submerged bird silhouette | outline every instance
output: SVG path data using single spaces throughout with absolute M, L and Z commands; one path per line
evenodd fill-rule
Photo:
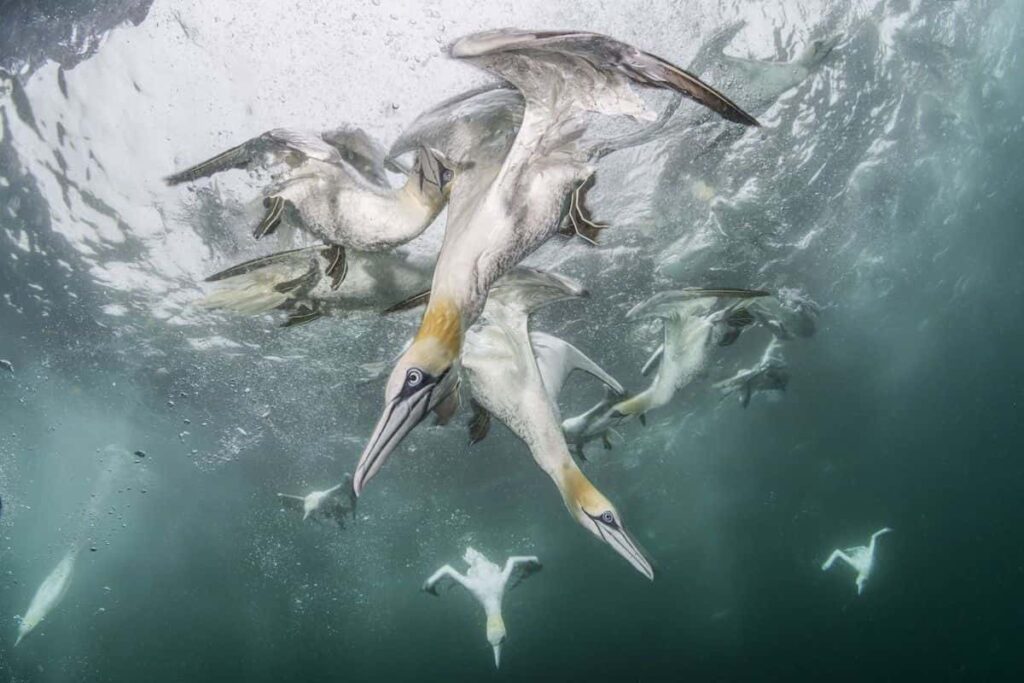
M 456 41 L 450 48 L 450 56 L 476 64 L 511 83 L 527 101 L 522 123 L 507 155 L 487 182 L 481 182 L 487 175 L 453 178 L 446 232 L 433 277 L 430 301 L 414 341 L 397 362 L 386 385 L 384 410 L 359 460 L 354 477 L 355 490 L 358 495 L 398 444 L 429 412 L 449 401 L 458 381 L 458 362 L 465 332 L 481 313 L 492 283 L 559 230 L 567 217 L 588 221 L 580 190 L 594 174 L 594 161 L 609 150 L 609 144 L 583 143 L 590 112 L 641 117 L 648 113 L 629 83 L 670 90 L 703 104 L 728 119 L 750 126 L 758 123 L 718 91 L 691 74 L 655 56 L 603 35 L 578 32 L 533 32 L 507 29 L 472 34 Z M 650 136 L 627 136 L 621 144 L 638 144 Z M 664 125 L 664 119 L 653 126 L 655 130 Z
M 857 572 L 857 576 L 855 580 L 858 595 L 862 594 L 864 587 L 871 575 L 874 564 L 874 558 L 876 539 L 880 536 L 893 531 L 887 527 L 872 534 L 869 545 L 852 547 L 844 550 L 836 549 L 822 565 L 822 570 L 827 571 L 837 559 L 841 559 Z
M 345 514 L 350 514 L 355 518 L 356 506 L 356 498 L 351 488 L 351 475 L 347 474 L 342 482 L 323 491 L 314 491 L 303 496 L 281 493 L 277 494 L 282 503 L 294 509 L 302 509 L 304 521 L 314 514 L 330 519 L 343 526 Z
M 777 337 L 772 337 L 761 358 L 755 366 L 741 370 L 731 377 L 715 383 L 712 387 L 721 391 L 724 396 L 736 394 L 744 408 L 748 406 L 753 394 L 760 392 L 774 392 L 785 391 L 789 381 L 789 375 L 786 362 L 781 353 L 781 343 Z
M 30 603 L 24 615 L 20 618 L 18 634 L 14 646 L 18 645 L 22 639 L 35 629 L 64 598 L 70 585 L 79 548 L 75 547 L 67 552 L 61 560 L 39 586 Z
M 467 547 L 463 559 L 469 566 L 466 574 L 462 574 L 446 564 L 427 579 L 422 590 L 437 596 L 440 588 L 449 588 L 456 583 L 469 591 L 480 603 L 484 609 L 486 617 L 486 636 L 493 649 L 495 666 L 500 667 L 501 647 L 507 635 L 501 609 L 505 591 L 514 588 L 526 577 L 540 570 L 542 566 L 536 556 L 511 556 L 506 561 L 504 567 L 499 567 L 473 548 Z

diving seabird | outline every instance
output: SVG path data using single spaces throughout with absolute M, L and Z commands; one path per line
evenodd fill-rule
M 378 252 L 347 251 L 348 275 L 336 288 L 329 271 L 339 248 L 335 246 L 314 246 L 276 253 L 242 263 L 210 276 L 205 281 L 215 283 L 217 289 L 198 302 L 202 307 L 224 309 L 246 314 L 257 314 L 277 310 L 285 311 L 288 317 L 282 326 L 303 324 L 326 315 L 344 316 L 359 313 L 379 313 L 398 301 L 404 300 L 429 287 L 434 259 L 400 249 Z
M 704 370 L 710 349 L 717 344 L 731 343 L 747 318 L 738 323 L 734 314 L 738 308 L 732 305 L 718 311 L 711 310 L 719 300 L 735 301 L 767 296 L 768 292 L 739 289 L 685 289 L 657 294 L 629 311 L 627 319 L 657 317 L 663 320 L 663 343 L 644 367 L 649 371 L 655 362 L 659 363 L 657 373 L 648 389 L 618 403 L 610 409 L 610 416 L 619 419 L 644 413 L 668 403 L 677 391 L 691 383 Z
M 18 645 L 24 637 L 34 630 L 61 601 L 65 596 L 70 585 L 76 559 L 79 551 L 77 546 L 68 551 L 58 564 L 42 582 L 33 597 L 25 614 L 20 618 L 18 634 L 14 646 Z
M 870 577 L 873 567 L 876 538 L 893 530 L 889 528 L 884 528 L 871 535 L 869 546 L 859 546 L 848 548 L 844 550 L 835 549 L 822 566 L 823 571 L 830 569 L 836 559 L 841 559 L 857 572 L 857 576 L 855 580 L 858 595 L 862 594 L 864 586 Z
M 732 377 L 716 383 L 712 386 L 720 391 L 725 395 L 738 394 L 741 405 L 745 408 L 749 405 L 752 395 L 759 392 L 780 391 L 785 391 L 789 381 L 789 375 L 786 363 L 781 352 L 781 343 L 777 337 L 772 337 L 761 358 L 754 367 L 741 370 Z
M 581 295 L 584 291 L 577 282 L 555 274 L 528 270 L 521 267 L 507 274 L 492 290 L 481 318 L 467 333 L 463 369 L 470 392 L 480 409 L 500 420 L 527 445 L 536 463 L 551 479 L 559 491 L 570 515 L 591 534 L 610 546 L 644 576 L 653 580 L 653 569 L 627 530 L 617 509 L 585 476 L 571 456 L 559 422 L 558 411 L 548 389 L 560 385 L 561 370 L 549 373 L 547 386 L 536 358 L 537 354 L 532 344 L 527 322 L 531 311 L 545 304 Z M 621 386 L 601 370 L 600 378 L 621 390 Z
M 323 491 L 314 491 L 304 496 L 280 493 L 277 494 L 283 504 L 293 508 L 303 510 L 303 521 L 315 514 L 330 519 L 343 526 L 345 514 L 351 514 L 355 519 L 356 507 L 356 498 L 351 488 L 351 474 L 346 474 L 343 482 Z
M 526 577 L 540 570 L 542 566 L 536 556 L 513 556 L 508 558 L 503 568 L 493 563 L 473 548 L 467 547 L 463 560 L 470 566 L 464 576 L 447 564 L 436 571 L 423 585 L 423 590 L 437 596 L 439 588 L 449 588 L 455 584 L 461 585 L 473 595 L 483 606 L 486 617 L 486 636 L 493 649 L 496 668 L 500 667 L 501 646 L 507 636 L 501 610 L 502 602 L 505 591 L 514 588 Z
M 401 440 L 432 410 L 448 400 L 457 383 L 458 363 L 465 332 L 482 312 L 491 284 L 561 229 L 567 216 L 577 223 L 590 220 L 579 203 L 580 189 L 594 173 L 593 161 L 608 150 L 608 144 L 593 145 L 582 142 L 590 112 L 647 117 L 646 108 L 629 83 L 667 89 L 700 102 L 732 121 L 755 126 L 757 122 L 719 92 L 696 77 L 662 59 L 605 36 L 578 32 L 533 32 L 505 29 L 472 34 L 457 40 L 450 48 L 451 56 L 478 65 L 512 84 L 524 97 L 527 105 L 513 145 L 488 184 L 459 175 L 453 179 L 445 236 L 434 273 L 429 304 L 413 343 L 396 364 L 385 388 L 385 408 L 358 462 L 353 483 L 358 495 Z M 623 144 L 637 144 L 649 138 L 638 134 Z
M 327 272 L 336 288 L 346 276 L 346 250 L 386 251 L 408 242 L 419 235 L 431 224 L 446 202 L 448 189 L 455 173 L 440 151 L 424 148 L 418 150 L 412 171 L 400 188 L 390 188 L 384 169 L 384 151 L 359 129 L 341 129 L 319 135 L 284 129 L 275 129 L 239 145 L 215 157 L 167 178 L 168 184 L 187 182 L 233 168 L 251 168 L 261 165 L 285 165 L 289 166 L 265 192 L 264 204 L 268 211 L 254 233 L 258 239 L 274 231 L 287 210 L 296 218 L 300 228 L 336 247 L 335 257 Z

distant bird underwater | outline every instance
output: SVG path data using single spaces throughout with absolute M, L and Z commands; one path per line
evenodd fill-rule
M 540 570 L 542 565 L 536 556 L 513 556 L 508 558 L 502 568 L 491 562 L 479 552 L 468 546 L 463 559 L 470 566 L 464 575 L 446 564 L 429 577 L 423 585 L 423 590 L 435 596 L 439 595 L 439 589 L 448 588 L 456 584 L 461 585 L 479 601 L 485 612 L 486 620 L 486 637 L 493 650 L 495 667 L 500 668 L 501 649 L 506 637 L 506 629 L 502 614 L 502 602 L 505 591 L 516 587 L 523 579 Z
M 34 595 L 24 615 L 20 617 L 18 634 L 14 645 L 15 647 L 30 633 L 42 623 L 52 610 L 58 606 L 65 596 L 70 585 L 77 557 L 79 551 L 78 547 L 73 547 L 65 554 L 61 560 L 40 585 Z
M 277 494 L 282 504 L 293 509 L 302 510 L 304 522 L 311 516 L 319 517 L 333 521 L 340 526 L 344 526 L 344 518 L 349 515 L 355 518 L 357 499 L 352 491 L 351 484 L 352 476 L 347 474 L 342 482 L 323 491 L 313 491 L 303 496 L 281 493 Z
M 855 580 L 858 595 L 862 594 L 864 588 L 872 573 L 874 566 L 876 539 L 885 534 L 892 532 L 892 529 L 886 527 L 872 534 L 868 545 L 851 547 L 844 550 L 836 549 L 822 565 L 822 571 L 828 571 L 837 559 L 842 560 L 857 573 Z

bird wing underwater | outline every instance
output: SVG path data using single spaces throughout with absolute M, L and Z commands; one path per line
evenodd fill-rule
M 389 302 L 421 291 L 430 281 L 432 263 L 428 259 L 416 257 L 402 249 L 378 252 L 362 252 L 347 249 L 347 276 L 336 288 L 334 278 L 327 273 L 337 256 L 337 248 L 333 246 L 312 246 L 275 253 L 246 261 L 209 276 L 204 281 L 217 284 L 217 289 L 200 300 L 197 304 L 205 308 L 226 310 L 253 315 L 279 309 L 289 312 L 283 327 L 304 324 L 336 311 L 367 311 L 380 312 Z
M 507 591 L 516 587 L 525 579 L 541 570 L 544 567 L 536 556 L 512 556 L 506 562 L 505 572 L 508 576 L 505 586 Z
M 448 591 L 457 584 L 467 588 L 464 577 L 449 566 L 445 565 L 438 570 L 425 581 L 422 587 L 423 590 L 436 596 L 440 595 L 440 590 Z
M 726 119 L 748 125 L 759 124 L 725 96 L 692 74 L 660 58 L 609 37 L 587 32 L 533 32 L 516 29 L 500 29 L 467 35 L 451 44 L 449 55 L 472 63 L 507 81 L 519 91 L 526 101 L 521 126 L 494 183 L 504 187 L 503 200 L 511 204 L 523 190 L 517 181 L 532 164 L 545 162 L 549 157 L 555 164 L 564 164 L 567 158 L 581 154 L 577 144 L 585 131 L 589 112 L 611 115 L 626 115 L 638 118 L 652 118 L 641 99 L 630 87 L 629 83 L 674 91 L 716 111 Z M 445 241 L 459 237 L 458 229 L 450 237 L 447 231 Z
M 553 404 L 557 406 L 557 400 L 566 380 L 573 371 L 580 370 L 589 374 L 596 378 L 618 394 L 625 394 L 625 390 L 619 382 L 580 350 L 568 342 L 543 332 L 530 332 L 530 340 L 545 388 Z
M 305 501 L 305 497 L 291 494 L 287 494 L 278 492 L 277 495 L 282 505 L 290 509 L 302 509 Z
M 400 156 L 416 152 L 423 147 L 439 150 L 447 159 L 458 165 L 500 163 L 506 154 L 522 121 L 525 104 L 522 96 L 519 92 L 500 83 L 492 83 L 457 95 L 420 114 L 400 135 L 387 152 L 387 164 L 394 164 Z
M 356 128 L 344 127 L 321 134 L 282 128 L 270 130 L 200 163 L 169 176 L 164 180 L 169 186 L 193 181 L 232 169 L 252 170 L 258 167 L 275 165 L 289 160 L 294 163 L 312 159 L 350 168 L 368 181 L 386 187 L 386 177 L 383 170 L 384 150 L 364 132 Z

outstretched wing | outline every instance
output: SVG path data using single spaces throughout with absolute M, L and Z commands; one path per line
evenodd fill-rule
M 508 558 L 503 571 L 506 577 L 506 590 L 510 590 L 515 587 L 524 579 L 542 569 L 542 565 L 536 556 L 513 556 Z
M 296 510 L 302 510 L 304 503 L 304 497 L 292 495 L 290 494 L 278 493 L 279 501 L 285 508 Z
M 756 120 L 723 94 L 691 73 L 661 58 L 604 35 L 585 32 L 533 32 L 514 29 L 501 29 L 472 34 L 455 42 L 451 49 L 451 56 L 471 60 L 513 84 L 523 93 L 530 105 L 548 101 L 557 90 L 551 87 L 553 75 L 565 89 L 557 98 L 570 97 L 585 109 L 601 113 L 640 114 L 644 106 L 628 86 L 629 82 L 655 88 L 673 90 L 713 110 L 728 120 L 746 125 L 759 126 Z
M 575 370 L 580 370 L 593 376 L 619 394 L 624 394 L 625 390 L 619 382 L 573 345 L 559 338 L 540 332 L 530 332 L 530 339 L 545 388 L 553 403 L 555 403 L 568 376 Z
M 423 590 L 436 596 L 440 595 L 440 590 L 447 590 L 456 584 L 466 587 L 465 578 L 460 574 L 448 565 L 444 565 L 425 581 L 422 587 Z
M 504 158 L 522 121 L 524 102 L 521 93 L 500 83 L 493 83 L 459 94 L 420 114 L 402 133 L 388 151 L 388 161 L 393 163 L 396 158 L 424 147 L 436 149 L 442 152 L 446 158 L 457 164 L 465 164 L 470 162 L 487 164 L 500 162 Z
M 189 182 L 230 169 L 252 169 L 259 166 L 280 163 L 291 156 L 299 160 L 310 158 L 333 163 L 337 163 L 341 158 L 338 149 L 327 143 L 319 134 L 289 129 L 273 129 L 227 150 L 209 159 L 165 178 L 167 185 L 174 185 Z

